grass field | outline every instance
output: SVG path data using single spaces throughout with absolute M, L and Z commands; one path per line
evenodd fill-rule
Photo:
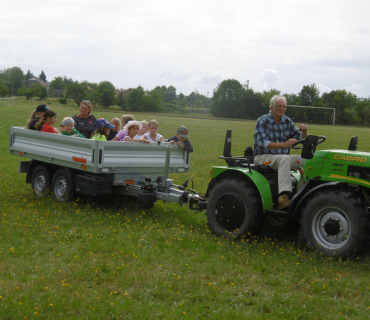
M 1 153 L 0 178 L 0 319 L 250 319 L 365 319 L 370 317 L 370 304 L 369 255 L 365 254 L 349 261 L 343 261 L 324 258 L 305 250 L 300 237 L 294 234 L 282 234 L 266 228 L 257 240 L 236 242 L 215 237 L 207 229 L 205 213 L 195 213 L 171 203 L 157 202 L 153 210 L 143 210 L 116 197 L 101 199 L 82 199 L 73 203 L 60 203 L 51 198 L 41 200 L 33 197 L 30 184 L 25 184 L 25 175 L 17 173 L 19 158 L 8 154 L 8 126 L 23 126 L 39 101 L 19 101 L 13 106 L 1 107 L 0 142 Z M 189 129 L 194 150 L 189 173 L 172 175 L 175 182 L 181 183 L 188 178 L 193 179 L 196 191 L 206 191 L 211 166 L 225 164 L 218 157 L 222 152 L 226 129 L 233 129 L 233 155 L 242 155 L 246 146 L 252 146 L 255 122 L 219 120 L 155 115 L 159 123 L 159 132 L 166 137 L 173 135 L 178 125 L 186 125 Z M 318 149 L 347 148 L 351 135 L 359 135 L 359 150 L 370 151 L 370 128 L 309 125 L 309 133 L 326 135 L 327 139 Z M 58 124 L 63 117 L 76 115 L 78 108 L 51 101 L 50 108 L 58 113 Z M 95 116 L 110 119 L 122 115 L 121 111 L 93 110 Z M 152 120 L 152 115 L 134 114 L 136 119 Z

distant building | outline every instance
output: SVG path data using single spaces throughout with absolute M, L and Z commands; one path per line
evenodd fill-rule
M 25 87 L 30 88 L 35 84 L 38 84 L 42 86 L 47 88 L 48 91 L 50 87 L 50 84 L 46 82 L 39 78 L 35 77 L 33 78 L 31 78 L 25 81 Z
M 50 84 L 46 82 L 39 78 L 35 77 L 33 78 L 31 78 L 25 81 L 25 87 L 30 88 L 32 88 L 33 85 L 38 84 L 46 88 L 48 92 L 49 96 L 54 97 L 58 97 L 62 96 L 64 97 L 66 93 L 66 90 L 56 89 L 50 89 Z

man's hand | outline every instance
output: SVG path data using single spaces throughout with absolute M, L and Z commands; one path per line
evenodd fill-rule
M 297 139 L 290 139 L 283 144 L 285 144 L 285 148 L 291 147 L 290 146 L 298 141 Z
M 307 137 L 308 133 L 308 129 L 307 125 L 303 124 L 300 124 L 299 129 L 300 132 L 301 130 L 302 134 L 302 138 L 305 139 Z

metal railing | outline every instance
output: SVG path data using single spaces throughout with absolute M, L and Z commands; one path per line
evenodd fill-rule
M 16 98 L 6 97 L 4 98 L 0 98 L 0 107 L 3 106 L 15 105 L 16 102 Z

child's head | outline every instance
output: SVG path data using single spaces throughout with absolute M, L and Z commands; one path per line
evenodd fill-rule
M 176 135 L 179 139 L 182 143 L 183 142 L 188 138 L 190 137 L 189 133 L 189 129 L 188 131 L 187 127 L 183 126 L 179 126 L 177 129 Z
M 159 124 L 156 120 L 152 119 L 154 120 L 149 121 L 148 126 L 149 131 L 152 135 L 156 134 L 158 130 Z
M 122 125 L 121 120 L 118 118 L 114 118 L 111 120 L 111 124 L 115 126 L 115 130 L 118 131 L 119 131 Z
M 140 133 L 145 134 L 148 130 L 148 122 L 146 120 L 142 120 L 141 122 L 142 126 L 142 129 L 141 127 Z
M 141 122 L 133 120 L 132 121 L 128 121 L 128 122 L 123 129 L 128 131 L 128 135 L 131 139 L 132 138 L 136 135 L 137 135 L 139 130 L 140 130 L 142 126 Z
M 62 122 L 62 126 L 64 130 L 68 133 L 71 133 L 74 129 L 75 122 L 74 121 L 71 117 L 65 117 Z
M 54 125 L 57 120 L 57 115 L 54 111 L 50 110 L 47 110 L 44 114 L 42 118 L 37 122 L 35 126 L 36 130 L 41 131 L 42 128 L 45 122 L 49 124 L 50 125 Z
M 100 119 L 96 121 L 95 125 L 96 127 L 96 131 L 95 129 L 94 135 L 97 134 L 103 135 L 107 136 L 109 134 L 110 130 L 116 126 L 113 125 L 107 120 L 103 118 L 100 118 Z
M 134 121 L 134 118 L 130 115 L 123 115 L 121 118 L 122 125 L 124 126 L 130 121 Z

